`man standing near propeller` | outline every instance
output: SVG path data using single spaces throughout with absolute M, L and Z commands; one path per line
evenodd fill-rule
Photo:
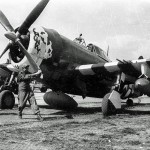
M 18 101 L 19 99 L 18 107 L 19 111 L 18 115 L 21 120 L 22 118 L 22 112 L 26 105 L 27 101 L 29 101 L 29 105 L 30 104 L 33 111 L 35 115 L 37 115 L 38 120 L 43 121 L 43 119 L 40 114 L 39 108 L 36 101 L 34 94 L 30 86 L 30 84 L 31 80 L 35 79 L 37 76 L 30 75 L 29 70 L 28 72 L 29 65 L 25 64 L 22 66 L 22 70 L 19 73 L 17 79 L 18 84 L 19 82 L 18 93 Z
M 21 71 L 20 71 L 18 75 L 19 91 L 19 117 L 22 118 L 22 112 L 26 104 L 26 103 L 28 99 L 30 103 L 33 110 L 35 114 L 37 114 L 38 119 L 43 120 L 43 118 L 41 117 L 39 109 L 36 103 L 36 98 L 35 100 L 34 94 L 31 88 L 30 87 L 30 82 L 33 77 L 33 76 L 26 75 L 29 73 L 28 70 L 29 66 L 29 64 L 32 69 L 32 73 L 36 75 L 38 75 L 39 71 L 39 68 L 33 59 L 27 51 L 24 45 L 22 35 L 24 35 L 24 31 L 28 31 L 28 30 L 44 9 L 49 1 L 50 0 L 41 0 L 37 5 L 31 12 L 24 21 L 21 25 L 17 30 L 17 32 L 15 32 L 14 28 L 13 28 L 8 20 L 1 10 L 0 11 L 0 23 L 4 28 L 7 32 L 5 35 L 11 42 L 9 42 L 5 48 L 0 56 L 0 58 L 13 46 L 11 45 L 17 44 L 20 48 L 21 52 L 25 55 L 28 61 L 28 65 L 24 64 Z M 15 54 L 15 49 L 13 49 L 14 51 Z

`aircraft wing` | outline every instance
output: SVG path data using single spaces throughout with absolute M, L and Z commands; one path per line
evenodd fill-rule
M 126 60 L 120 61 L 120 60 L 116 62 L 112 62 L 104 63 L 93 64 L 81 65 L 76 67 L 75 70 L 79 71 L 82 75 L 90 75 L 103 74 L 114 75 L 118 73 L 118 72 L 122 72 L 126 74 L 127 75 L 132 76 L 136 78 L 143 74 L 149 77 L 150 77 L 150 59 L 137 59 L 139 60 L 125 61 Z

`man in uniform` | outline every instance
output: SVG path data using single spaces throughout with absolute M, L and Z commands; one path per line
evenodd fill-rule
M 30 86 L 30 82 L 35 78 L 35 76 L 31 76 L 29 70 L 28 72 L 29 65 L 25 64 L 22 67 L 22 69 L 19 73 L 17 79 L 18 85 L 19 83 L 18 92 L 18 105 L 19 113 L 18 113 L 20 120 L 22 117 L 22 112 L 26 105 L 28 99 L 30 106 L 31 104 L 31 109 L 32 109 L 35 115 L 37 115 L 37 119 L 41 121 L 43 121 L 43 119 L 40 114 L 40 111 L 38 106 L 33 92 Z
M 82 33 L 78 36 L 80 37 L 75 38 L 75 40 L 73 40 L 79 44 L 87 46 L 86 45 L 85 41 L 82 37 Z

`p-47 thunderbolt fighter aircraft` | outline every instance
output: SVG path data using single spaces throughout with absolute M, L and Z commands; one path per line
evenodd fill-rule
M 7 32 L 5 35 L 10 41 L 4 50 L 1 56 L 9 49 L 9 58 L 11 62 L 8 68 L 10 70 L 13 72 L 9 82 L 13 81 L 15 74 L 14 72 L 18 72 L 21 68 L 24 63 L 28 64 L 30 65 L 29 70 L 32 75 L 42 74 L 41 78 L 41 82 L 51 89 L 53 91 L 45 93 L 44 98 L 45 102 L 52 106 L 57 107 L 55 108 L 65 109 L 77 107 L 77 103 L 73 99 L 64 93 L 80 95 L 84 98 L 87 96 L 94 97 L 98 97 L 103 98 L 102 105 L 102 111 L 104 115 L 109 115 L 116 112 L 117 109 L 121 109 L 121 99 L 127 99 L 127 104 L 131 106 L 133 102 L 131 98 L 140 96 L 143 94 L 150 96 L 150 59 L 144 59 L 141 57 L 137 60 L 128 61 L 122 60 L 124 61 L 119 60 L 115 62 L 111 62 L 110 60 L 103 50 L 96 46 L 91 43 L 86 46 L 74 41 L 70 40 L 52 29 L 48 29 L 43 27 L 33 27 L 31 30 L 30 27 L 38 17 L 45 7 L 48 4 L 49 0 L 42 0 L 32 11 L 21 25 L 21 26 L 16 29 L 13 28 L 4 14 L 0 11 L 0 22 Z M 6 104 L 6 101 L 8 95 L 11 102 L 10 95 L 5 92 L 5 96 L 2 96 L 1 103 Z

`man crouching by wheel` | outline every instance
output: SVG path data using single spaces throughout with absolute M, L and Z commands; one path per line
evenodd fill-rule
M 40 114 L 40 111 L 35 98 L 33 91 L 30 86 L 30 82 L 35 78 L 34 76 L 30 76 L 30 72 L 28 71 L 29 67 L 29 65 L 25 64 L 22 66 L 22 70 L 19 73 L 17 79 L 18 85 L 19 83 L 18 90 L 18 112 L 19 110 L 18 115 L 21 120 L 22 118 L 22 113 L 24 108 L 25 108 L 27 101 L 29 101 L 30 106 L 31 104 L 31 109 L 32 109 L 35 115 L 37 115 L 37 119 L 41 121 L 43 121 L 43 119 Z

